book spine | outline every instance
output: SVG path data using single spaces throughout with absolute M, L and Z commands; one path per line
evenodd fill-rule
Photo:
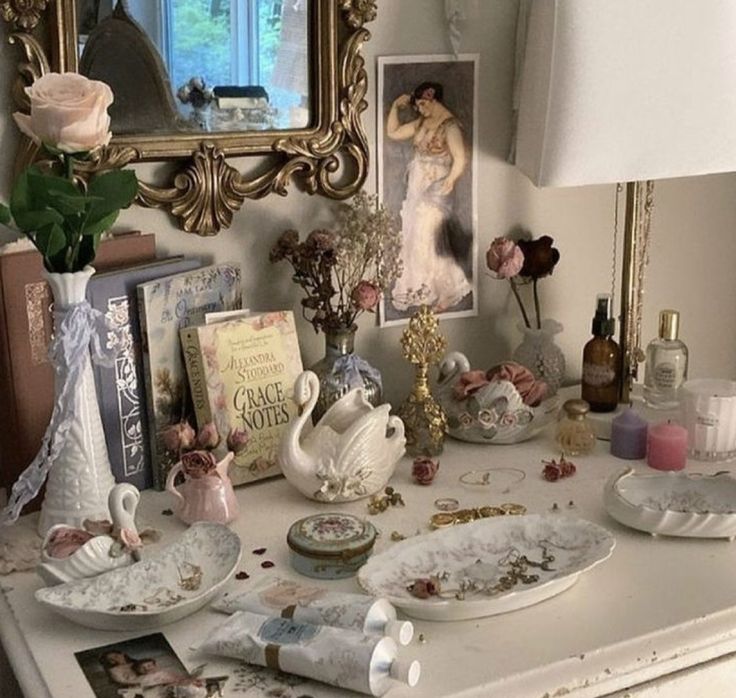
M 183 356 L 198 429 L 202 428 L 207 423 L 212 421 L 212 409 L 208 398 L 205 369 L 197 327 L 190 327 L 180 330 L 180 336 Z
M 146 409 L 150 447 L 153 482 L 154 489 L 163 490 L 165 486 L 165 479 L 158 446 L 158 437 L 155 418 L 155 407 L 153 399 L 153 390 L 151 366 L 149 348 L 148 323 L 147 317 L 145 293 L 139 288 L 137 292 L 138 312 L 141 337 L 141 353 L 145 386 Z

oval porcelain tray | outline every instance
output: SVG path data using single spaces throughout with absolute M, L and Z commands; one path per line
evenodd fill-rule
M 522 608 L 556 595 L 573 585 L 580 574 L 609 557 L 615 545 L 614 537 L 605 529 L 587 521 L 556 515 L 529 515 L 486 519 L 407 539 L 374 556 L 359 571 L 358 580 L 363 589 L 371 595 L 387 598 L 407 614 L 416 618 L 439 621 L 468 619 L 498 614 Z M 406 589 L 415 579 L 441 576 L 441 595 L 419 600 Z M 462 584 L 472 580 L 477 589 L 466 593 L 462 600 L 455 597 Z M 504 589 L 504 578 L 509 585 Z
M 722 537 L 732 539 L 736 536 L 736 480 L 728 471 L 712 475 L 678 472 L 636 474 L 631 467 L 609 479 L 604 488 L 604 505 L 610 515 L 624 525 L 654 534 L 688 537 Z
M 173 544 L 154 556 L 129 566 L 116 569 L 92 578 L 73 581 L 62 585 L 40 589 L 35 594 L 36 599 L 45 606 L 78 624 L 102 630 L 137 630 L 155 628 L 180 619 L 202 608 L 234 574 L 240 559 L 241 545 L 239 537 L 226 526 L 213 523 L 198 523 L 193 525 Z

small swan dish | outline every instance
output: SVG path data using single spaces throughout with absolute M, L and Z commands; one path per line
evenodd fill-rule
M 194 524 L 172 545 L 137 563 L 106 572 L 90 579 L 83 579 L 37 590 L 34 596 L 42 605 L 78 624 L 95 629 L 115 631 L 135 631 L 155 628 L 188 616 L 206 605 L 235 572 L 241 556 L 241 543 L 239 537 L 224 524 L 201 522 Z
M 604 505 L 610 515 L 624 525 L 653 534 L 688 537 L 733 539 L 736 535 L 736 480 L 728 471 L 710 475 L 676 472 L 636 474 L 631 467 L 609 478 L 604 488 Z

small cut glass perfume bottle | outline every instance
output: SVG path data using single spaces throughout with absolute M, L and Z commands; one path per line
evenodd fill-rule
M 643 390 L 645 402 L 650 406 L 657 409 L 671 409 L 678 406 L 678 389 L 687 378 L 688 364 L 688 347 L 678 338 L 679 326 L 679 311 L 667 309 L 660 312 L 658 337 L 652 340 L 647 347 Z
M 590 408 L 589 404 L 583 399 L 570 399 L 564 403 L 560 419 L 557 426 L 556 441 L 558 447 L 564 455 L 574 456 L 588 454 L 594 449 L 596 442 L 596 437 L 589 421 L 586 416 Z

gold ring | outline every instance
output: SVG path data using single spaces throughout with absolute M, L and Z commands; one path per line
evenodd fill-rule
M 430 524 L 432 528 L 441 528 L 448 527 L 454 525 L 455 521 L 455 515 L 451 513 L 445 513 L 443 512 L 432 515 L 430 519 Z
M 521 504 L 515 503 L 504 503 L 499 506 L 504 512 L 505 514 L 512 515 L 522 515 L 527 512 L 527 508 Z

